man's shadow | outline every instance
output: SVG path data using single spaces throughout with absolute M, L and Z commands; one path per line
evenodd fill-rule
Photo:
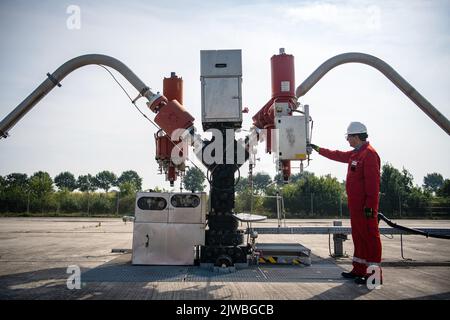
M 307 300 L 354 300 L 363 296 L 371 292 L 365 285 L 359 285 L 355 284 L 352 280 L 344 281 L 339 287 L 334 287 L 328 290 L 314 296 Z

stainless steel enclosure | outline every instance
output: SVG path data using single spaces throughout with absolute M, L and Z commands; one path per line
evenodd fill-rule
M 242 90 L 241 86 L 242 78 L 242 71 L 241 50 L 201 50 L 201 71 L 202 105 L 202 121 L 204 129 L 210 128 L 209 123 L 227 123 L 235 127 L 240 127 L 242 120 Z
M 276 155 L 279 160 L 304 160 L 307 158 L 306 143 L 307 139 L 306 132 L 305 116 L 280 116 L 282 117 L 277 117 L 275 122 L 277 131 L 275 131 L 276 141 Z
M 133 234 L 133 244 L 132 263 L 142 265 L 193 265 L 195 257 L 195 247 L 205 243 L 206 197 L 206 193 L 169 193 L 139 192 L 136 197 L 134 229 Z

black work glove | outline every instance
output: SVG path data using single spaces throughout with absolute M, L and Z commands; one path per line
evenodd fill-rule
M 307 147 L 311 147 L 313 149 L 317 152 L 319 152 L 320 148 L 320 147 L 314 144 L 307 144 Z
M 366 218 L 372 218 L 374 217 L 374 213 L 372 208 L 364 208 L 364 211 Z

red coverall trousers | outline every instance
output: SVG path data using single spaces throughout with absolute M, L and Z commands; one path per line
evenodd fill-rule
M 378 225 L 378 211 L 380 180 L 380 159 L 374 148 L 367 142 L 357 150 L 345 152 L 329 150 L 321 147 L 318 153 L 332 160 L 348 163 L 348 169 L 346 181 L 346 188 L 351 221 L 352 235 L 354 245 L 353 268 L 352 272 L 360 276 L 367 276 L 367 266 L 374 265 L 380 267 L 380 275 L 381 273 L 381 261 L 382 249 Z M 373 211 L 373 217 L 365 217 L 364 208 L 371 208 Z

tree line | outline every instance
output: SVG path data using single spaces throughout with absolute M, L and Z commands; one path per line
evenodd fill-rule
M 0 212 L 5 213 L 9 212 L 16 213 L 31 213 L 35 212 L 46 213 L 79 213 L 84 212 L 90 214 L 134 213 L 134 204 L 135 192 L 142 189 L 142 178 L 133 170 L 125 171 L 119 176 L 110 171 L 105 170 L 93 175 L 81 175 L 77 178 L 70 172 L 66 171 L 56 175 L 53 180 L 47 172 L 39 171 L 30 176 L 23 173 L 14 173 L 4 176 L 0 176 Z M 112 187 L 117 187 L 119 191 L 109 192 Z M 103 190 L 105 193 L 93 193 L 98 190 Z
M 291 178 L 291 183 L 283 186 L 280 174 L 273 179 L 267 173 L 258 173 L 253 176 L 253 197 L 248 178 L 241 178 L 236 187 L 236 211 L 259 213 L 276 217 L 277 205 L 275 196 L 279 193 L 283 198 L 285 214 L 287 218 L 318 217 L 349 217 L 345 185 L 345 181 L 339 182 L 336 178 L 329 175 L 318 177 L 309 171 L 301 174 L 294 174 Z M 440 173 L 430 173 L 424 177 L 422 186 L 414 185 L 411 173 L 406 169 L 399 170 L 387 163 L 382 166 L 380 185 L 380 198 L 379 211 L 393 217 L 450 217 L 450 179 L 444 179 Z
M 99 214 L 134 214 L 135 192 L 142 190 L 142 178 L 133 170 L 124 171 L 119 177 L 110 171 L 105 170 L 93 175 L 81 175 L 76 178 L 72 173 L 65 171 L 52 178 L 47 172 L 39 171 L 30 176 L 22 173 L 13 173 L 0 177 L 0 213 L 25 213 L 90 215 Z M 236 212 L 249 212 L 265 214 L 272 218 L 276 217 L 277 207 L 275 196 L 279 193 L 283 197 L 285 216 L 289 218 L 316 217 L 349 217 L 345 187 L 345 181 L 341 182 L 330 175 L 318 176 L 306 171 L 301 174 L 292 175 L 290 184 L 283 185 L 281 175 L 276 175 L 273 180 L 268 173 L 258 173 L 253 176 L 253 196 L 248 177 L 241 177 L 236 185 Z M 380 211 L 392 217 L 450 217 L 450 180 L 437 173 L 430 173 L 424 177 L 422 186 L 414 185 L 411 173 L 406 169 L 399 170 L 388 163 L 382 166 L 380 186 Z M 186 173 L 183 183 L 185 189 L 192 192 L 204 191 L 205 176 L 198 168 L 189 168 Z M 155 191 L 162 191 L 157 187 Z M 115 191 L 110 190 L 117 187 Z M 104 192 L 93 192 L 99 190 Z
M 30 176 L 23 173 L 14 173 L 4 176 L 0 176 L 0 213 L 6 214 L 11 213 L 18 213 L 31 214 L 35 213 L 60 215 L 61 214 L 87 215 L 102 214 L 134 214 L 135 193 L 142 190 L 142 178 L 133 170 L 125 171 L 119 176 L 110 171 L 105 170 L 93 175 L 89 174 L 76 176 L 70 172 L 64 171 L 52 178 L 48 172 L 39 171 Z M 192 192 L 203 191 L 205 187 L 203 174 L 200 169 L 194 167 L 187 170 L 183 180 L 184 189 Z M 167 191 L 157 187 L 153 191 Z M 112 187 L 119 190 L 110 191 Z M 95 193 L 99 190 L 104 192 Z

